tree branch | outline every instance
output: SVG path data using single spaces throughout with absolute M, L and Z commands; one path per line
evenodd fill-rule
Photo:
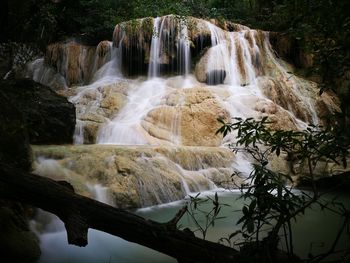
M 88 242 L 87 238 L 88 228 L 92 228 L 118 236 L 128 241 L 137 243 L 144 246 L 154 249 L 177 259 L 181 262 L 239 262 L 239 255 L 237 251 L 229 247 L 216 243 L 204 240 L 196 237 L 187 231 L 181 231 L 174 226 L 185 212 L 183 207 L 174 218 L 167 223 L 160 223 L 145 219 L 139 216 L 74 193 L 72 188 L 61 182 L 57 182 L 51 179 L 39 176 L 8 167 L 0 166 L 0 198 L 8 199 L 23 202 L 40 208 L 57 215 L 65 224 L 68 237 L 68 243 L 80 246 L 85 246 Z

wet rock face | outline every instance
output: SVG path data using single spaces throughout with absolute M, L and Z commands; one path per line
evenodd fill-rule
M 19 111 L 23 115 L 24 123 L 28 131 L 29 137 L 29 142 L 33 144 L 51 144 L 72 143 L 75 124 L 75 109 L 73 104 L 69 103 L 66 98 L 58 95 L 49 88 L 28 79 L 19 79 L 21 80 L 0 81 L 1 91 L 7 98 L 7 104 L 0 104 L 1 111 L 4 112 L 10 108 L 9 104 L 12 105 L 17 106 Z
M 95 62 L 95 69 L 92 70 L 95 71 L 102 67 L 106 62 L 110 60 L 111 56 L 111 51 L 112 53 L 111 47 L 111 43 L 108 41 L 101 41 L 98 45 L 96 49 Z
M 76 138 L 76 143 L 85 143 L 87 144 L 96 143 L 97 136 L 99 128 L 109 119 L 112 119 L 126 103 L 128 99 L 126 95 L 129 88 L 129 84 L 127 81 L 121 82 L 109 85 L 88 89 L 84 89 L 80 91 L 71 98 L 71 101 L 75 104 L 77 115 L 77 127 L 76 136 L 81 136 L 80 140 Z
M 147 65 L 149 62 L 150 45 L 152 37 L 153 27 L 153 18 L 149 18 L 139 19 L 126 22 L 116 25 L 115 29 L 113 33 L 113 45 L 118 48 L 121 48 L 122 58 L 122 69 L 125 74 L 131 76 L 147 73 Z
M 269 77 L 260 77 L 258 81 L 264 95 L 286 111 L 292 112 L 298 119 L 311 124 L 323 124 L 323 119 L 336 112 L 340 112 L 340 104 L 335 95 L 330 92 L 325 92 L 320 96 L 315 82 L 308 82 L 301 79 L 297 79 L 294 75 L 290 75 L 289 77 L 281 76 L 273 78 Z M 284 129 L 290 128 L 293 126 L 288 125 Z M 301 94 L 305 94 L 302 97 Z M 290 120 L 290 117 L 286 118 Z
M 314 66 L 314 56 L 313 54 L 302 49 L 299 42 L 296 39 L 284 34 L 276 32 L 271 32 L 269 36 L 270 36 L 270 41 L 273 47 L 276 51 L 279 56 L 291 63 L 297 67 L 304 68 L 310 68 Z
M 166 98 L 166 105 L 159 107 L 148 113 L 142 124 L 145 130 L 153 136 L 157 138 L 172 142 L 176 141 L 177 136 L 181 138 L 179 143 L 183 145 L 200 146 L 219 146 L 223 137 L 214 133 L 220 128 L 220 124 L 216 118 L 220 118 L 228 120 L 229 116 L 228 112 L 223 108 L 209 89 L 203 88 L 192 88 L 181 91 L 176 91 L 170 94 Z
M 156 62 L 159 66 L 160 75 L 173 74 L 180 74 L 184 73 L 184 63 L 180 57 L 185 44 L 188 48 L 193 57 L 197 57 L 203 49 L 211 45 L 210 36 L 210 32 L 206 25 L 206 21 L 192 17 L 180 17 L 173 15 L 169 15 L 158 18 L 154 18 L 150 17 L 128 21 L 116 25 L 113 36 L 113 43 L 116 48 L 121 48 L 122 58 L 122 69 L 124 74 L 128 76 L 144 75 L 147 74 L 150 64 Z M 160 40 L 157 58 L 151 58 L 150 54 L 152 47 L 152 41 Z
M 109 188 L 105 193 L 107 202 L 120 208 L 131 209 L 169 202 L 182 199 L 189 191 L 196 192 L 211 189 L 214 183 L 219 186 L 227 186 L 231 183 L 231 188 L 235 183 L 240 184 L 239 180 L 233 182 L 231 176 L 233 172 L 231 165 L 235 155 L 229 150 L 224 148 L 202 147 L 170 147 L 162 146 L 156 147 L 142 146 L 138 147 L 130 146 L 102 145 L 74 145 L 70 146 L 34 146 L 35 164 L 35 173 L 40 175 L 50 177 L 56 180 L 65 180 L 72 184 L 77 193 L 96 198 L 91 190 L 93 184 Z
M 87 83 L 91 78 L 94 63 L 95 49 L 97 48 L 79 44 L 75 42 L 70 42 L 68 43 L 55 43 L 48 46 L 45 56 L 45 62 L 52 67 L 65 78 L 68 86 L 75 84 L 80 84 Z M 101 45 L 99 54 L 104 55 L 107 53 L 100 50 L 104 49 L 102 43 Z

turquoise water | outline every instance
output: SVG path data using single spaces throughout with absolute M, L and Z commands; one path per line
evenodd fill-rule
M 55 221 L 56 226 L 56 230 L 51 230 L 40 236 L 41 241 L 42 255 L 38 263 L 72 263 L 79 262 L 90 263 L 94 262 L 103 263 L 119 262 L 118 263 L 176 262 L 176 260 L 163 254 L 136 244 L 132 243 L 99 231 L 89 229 L 89 243 L 87 247 L 81 248 L 67 244 L 66 234 L 62 223 Z M 342 222 L 340 218 L 327 211 L 321 211 L 315 206 L 306 212 L 304 216 L 300 216 L 297 221 L 293 226 L 294 232 L 294 248 L 296 253 L 303 258 L 307 257 L 308 253 L 316 254 L 324 252 L 328 250 L 332 243 Z M 231 233 L 239 229 L 235 222 L 242 216 L 240 210 L 244 201 L 238 198 L 239 192 L 235 192 L 219 191 L 219 197 L 220 203 L 224 203 L 229 206 L 224 206 L 221 214 L 219 215 L 225 217 L 216 221 L 214 227 L 209 229 L 207 239 L 215 241 L 222 237 L 226 237 Z M 137 210 L 136 213 L 146 218 L 161 222 L 165 222 L 171 219 L 184 204 L 188 199 L 181 201 Z M 189 227 L 195 230 L 195 226 L 188 215 L 184 215 L 178 224 L 182 227 Z M 349 247 L 350 241 L 348 236 L 343 235 L 341 239 L 339 248 L 344 248 Z M 349 206 L 350 202 L 350 195 L 346 194 L 342 194 L 340 201 Z M 209 203 L 200 208 L 206 210 L 210 210 L 212 206 Z M 207 192 L 200 195 L 213 197 L 214 192 Z M 204 216 L 200 220 L 200 222 L 205 222 Z M 200 230 L 196 234 L 201 237 Z

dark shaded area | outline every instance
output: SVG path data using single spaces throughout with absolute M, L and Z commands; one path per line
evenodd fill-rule
M 5 167 L 10 170 L 14 170 L 14 175 L 13 180 L 22 181 L 21 173 L 30 171 L 32 162 L 31 149 L 29 143 L 43 143 L 48 144 L 67 143 L 71 143 L 75 124 L 75 108 L 67 99 L 58 95 L 50 89 L 31 80 L 25 79 L 19 79 L 15 80 L 0 80 L 0 117 L 1 121 L 0 130 L 0 166 L 2 170 Z M 0 250 L 1 260 L 9 259 L 13 262 L 35 262 L 40 256 L 39 240 L 30 230 L 28 223 L 33 214 L 34 209 L 30 206 L 18 202 L 14 199 L 4 196 L 4 189 L 0 189 Z M 13 195 L 18 195 L 21 189 L 14 187 L 11 191 Z M 1 171 L 0 178 L 4 179 L 7 175 Z M 29 183 L 28 187 L 32 187 Z
M 9 128 L 4 125 L 0 127 L 11 136 L 17 136 L 17 133 L 11 133 L 9 129 L 18 129 L 23 132 L 19 134 L 20 138 L 13 137 L 12 144 L 10 139 L 5 145 L 9 145 L 7 150 L 16 147 L 11 145 L 19 144 L 28 140 L 32 144 L 57 144 L 72 143 L 75 124 L 75 108 L 66 98 L 59 95 L 47 87 L 28 79 L 21 79 L 17 80 L 2 80 L 0 83 L 0 93 L 5 103 L 1 103 L 0 108 L 1 113 L 5 115 Z M 26 138 L 25 129 L 28 133 L 28 139 Z M 14 153 L 20 151 L 13 149 Z M 26 147 L 22 146 L 18 145 L 18 147 Z M 2 139 L 7 138 L 2 136 Z
M 117 15 L 117 3 L 112 4 L 113 1 L 67 0 L 56 1 L 40 0 L 6 0 L 2 5 L 1 42 L 7 41 L 26 42 L 36 42 L 43 50 L 48 43 L 64 39 L 68 37 L 73 37 L 96 45 L 100 39 L 109 39 L 111 38 Z
M 39 240 L 31 230 L 30 230 L 28 222 L 31 217 L 32 217 L 34 209 L 30 206 L 24 205 L 18 202 L 10 201 L 4 199 L 0 199 L 0 248 L 1 262 L 22 263 L 26 263 L 37 262 L 37 261 L 41 254 L 39 244 Z
M 304 55 L 302 50 L 301 43 L 294 38 L 285 33 L 275 32 L 271 32 L 269 35 L 269 39 L 271 44 L 273 48 L 277 53 L 278 56 L 297 67 L 302 68 L 306 68 L 310 66 L 303 63 L 302 56 Z
M 31 156 L 30 151 L 28 131 L 25 123 L 23 114 L 19 110 L 11 100 L 7 93 L 2 90 L 2 87 L 0 90 L 0 117 L 1 121 L 0 130 L 0 164 L 8 164 L 25 170 L 29 170 L 31 166 Z
M 350 187 L 350 171 L 342 173 L 339 174 L 321 178 L 315 181 L 315 184 L 319 190 L 338 190 L 347 191 Z M 312 182 L 310 179 L 306 178 L 301 178 L 301 180 L 298 184 L 298 188 L 311 188 L 312 186 Z

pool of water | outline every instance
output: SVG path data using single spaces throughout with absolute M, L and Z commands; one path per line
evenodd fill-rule
M 172 262 L 176 262 L 176 260 L 158 252 L 99 231 L 89 229 L 88 238 L 89 244 L 83 248 L 70 245 L 67 244 L 67 239 L 63 224 L 59 219 L 51 215 L 50 224 L 46 225 L 44 232 L 40 235 L 42 255 L 38 263 L 76 263 L 80 262 L 89 263 L 95 262 L 104 263 L 110 263 L 114 262 L 123 263 Z M 307 210 L 304 216 L 299 216 L 296 223 L 293 223 L 294 245 L 295 252 L 302 258 L 306 258 L 309 253 L 315 254 L 326 252 L 332 244 L 342 223 L 342 219 L 326 210 L 320 211 L 319 206 L 315 206 L 311 209 Z M 219 202 L 228 205 L 223 207 L 220 216 L 224 218 L 216 220 L 214 226 L 208 230 L 207 239 L 214 241 L 218 241 L 221 237 L 226 237 L 240 228 L 236 223 L 238 219 L 242 216 L 241 209 L 244 200 L 239 198 L 240 194 L 238 191 L 219 191 Z M 189 199 L 187 199 L 172 203 L 140 209 L 134 212 L 141 216 L 160 222 L 165 222 L 171 219 L 176 213 Z M 193 231 L 196 227 L 189 215 L 185 214 L 178 224 L 181 227 L 190 227 Z M 350 243 L 349 236 L 343 235 L 339 243 L 339 249 L 348 248 Z M 340 199 L 343 204 L 350 205 L 350 195 L 342 193 Z M 200 207 L 208 212 L 212 206 L 210 202 Z M 202 193 L 200 196 L 204 196 L 214 197 L 214 191 Z M 200 223 L 205 224 L 205 216 L 199 218 Z M 201 232 L 197 230 L 196 235 L 201 236 Z M 329 200 L 333 197 L 329 196 L 325 198 Z

